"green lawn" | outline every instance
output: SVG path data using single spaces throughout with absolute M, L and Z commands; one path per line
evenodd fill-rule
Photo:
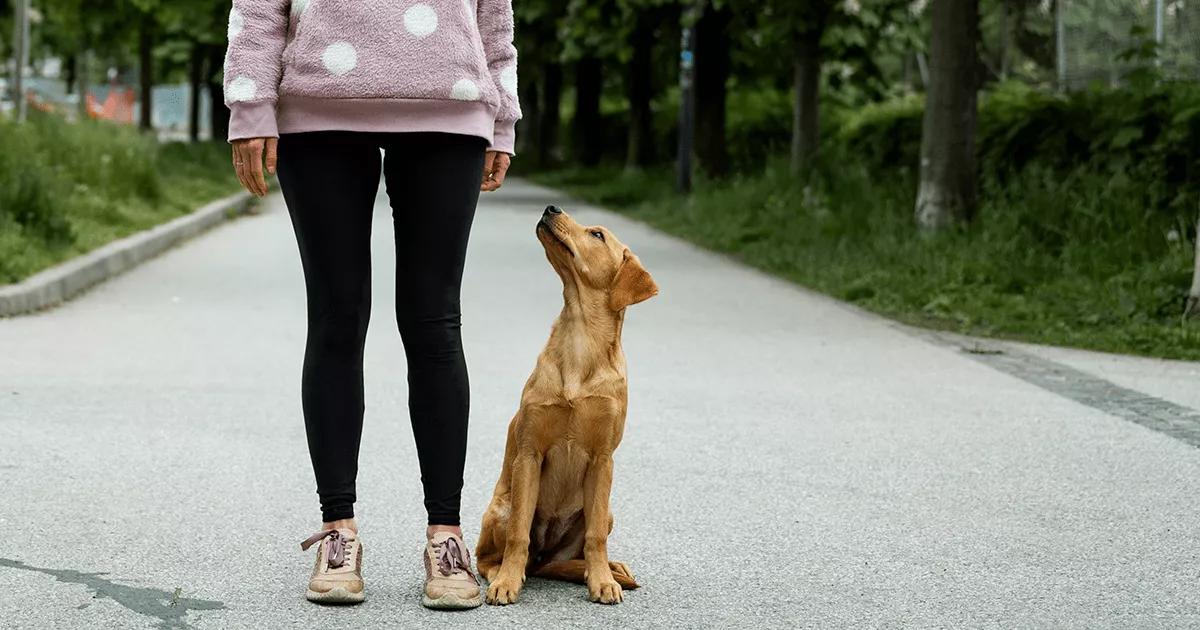
M 23 126 L 0 118 L 0 188 L 0 284 L 16 282 L 50 266 L 92 250 L 111 241 L 184 215 L 208 202 L 235 193 L 239 188 L 230 166 L 226 143 L 160 144 L 134 129 L 100 122 L 71 123 L 39 113 Z
M 700 182 L 691 198 L 672 191 L 672 174 L 664 169 L 629 175 L 616 168 L 571 169 L 530 174 L 535 181 L 558 188 L 764 270 L 905 323 L 977 335 L 1148 356 L 1200 360 L 1200 323 L 1182 325 L 1180 316 L 1193 265 L 1190 237 L 1171 234 L 1172 224 L 1130 209 L 1139 185 L 1133 178 L 1074 175 L 1064 178 L 1029 171 L 1000 187 L 985 190 L 979 218 L 970 228 L 926 237 L 916 231 L 911 217 L 916 185 L 911 173 L 900 169 L 891 177 L 872 176 L 867 169 L 829 157 L 810 177 L 796 178 L 778 164 L 762 175 L 736 178 L 724 183 Z

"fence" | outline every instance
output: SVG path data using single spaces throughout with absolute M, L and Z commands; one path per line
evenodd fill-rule
M 1056 72 L 1059 86 L 1069 89 L 1078 89 L 1094 83 L 1119 84 L 1129 71 L 1140 65 L 1155 62 L 1166 76 L 1178 79 L 1200 80 L 1200 0 L 1059 0 L 1043 2 L 1040 10 L 1055 22 Z

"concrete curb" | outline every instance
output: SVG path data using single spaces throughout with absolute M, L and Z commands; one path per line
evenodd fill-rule
M 206 205 L 191 213 L 163 224 L 110 243 L 90 252 L 40 272 L 17 284 L 0 285 L 0 318 L 35 312 L 57 305 L 74 297 L 95 285 L 118 275 L 152 258 L 173 246 L 196 236 L 234 216 L 244 213 L 254 197 L 245 191 Z

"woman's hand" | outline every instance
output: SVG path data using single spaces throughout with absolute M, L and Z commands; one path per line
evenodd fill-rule
M 266 173 L 275 174 L 277 162 L 277 138 L 252 138 L 232 141 L 232 148 L 233 164 L 239 180 L 243 187 L 248 191 L 257 196 L 262 197 L 268 193 L 268 187 L 264 175 L 264 157 Z
M 480 190 L 484 192 L 491 192 L 500 188 L 504 182 L 506 174 L 511 164 L 511 156 L 507 153 L 495 151 L 487 151 L 486 153 L 483 177 Z

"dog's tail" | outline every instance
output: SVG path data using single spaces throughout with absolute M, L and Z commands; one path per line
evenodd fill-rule
M 536 577 L 585 584 L 586 561 L 582 559 L 567 560 L 550 562 L 533 569 L 530 575 Z M 624 589 L 632 590 L 639 587 L 627 565 L 621 562 L 614 561 L 609 563 L 615 581 Z

